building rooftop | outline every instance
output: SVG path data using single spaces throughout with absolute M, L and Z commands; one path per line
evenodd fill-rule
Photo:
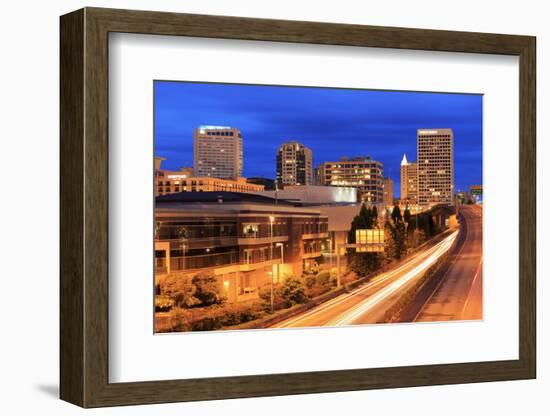
M 200 124 L 199 129 L 203 130 L 209 130 L 226 129 L 232 129 L 232 127 L 228 126 L 207 125 L 201 125 Z
M 182 212 L 183 211 L 188 215 L 204 216 L 205 214 L 226 215 L 230 216 L 234 215 L 259 214 L 267 215 L 272 213 L 278 215 L 315 215 L 319 217 L 320 213 L 318 209 L 301 207 L 288 201 L 275 199 L 260 195 L 245 193 L 223 192 L 184 192 L 159 196 L 156 197 L 155 209 L 157 214 L 170 215 L 170 213 Z
M 294 206 L 295 205 L 287 201 L 250 193 L 244 193 L 222 191 L 218 192 L 182 192 L 159 196 L 156 197 L 156 203 L 216 203 L 220 204 L 231 203 L 249 203 L 271 205 L 277 204 L 278 205 Z
M 281 199 L 301 205 L 341 204 L 357 203 L 357 189 L 353 187 L 327 186 L 309 185 L 301 185 L 299 186 L 287 186 L 283 189 L 278 191 L 272 190 L 265 190 L 260 192 L 256 192 L 256 194 L 273 198 L 276 194 L 280 201 Z

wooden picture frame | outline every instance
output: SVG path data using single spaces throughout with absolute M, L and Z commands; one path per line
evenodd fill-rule
M 475 33 L 291 21 L 92 8 L 85 8 L 63 16 L 60 21 L 61 39 L 60 61 L 61 69 L 61 153 L 60 340 L 60 395 L 62 399 L 83 407 L 93 407 L 328 392 L 536 378 L 536 268 L 536 156 L 535 37 L 525 36 Z M 520 134 L 519 153 L 520 167 L 519 248 L 519 359 L 515 360 L 348 370 L 124 383 L 109 383 L 108 374 L 108 139 L 108 35 L 112 32 L 303 43 L 509 55 L 518 56 L 520 68 L 519 93 Z

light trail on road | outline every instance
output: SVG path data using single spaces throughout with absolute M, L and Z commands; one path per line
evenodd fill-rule
M 342 311 L 350 311 L 358 302 L 362 302 L 365 297 L 369 299 L 381 290 L 377 288 L 401 279 L 400 274 L 410 276 L 410 269 L 415 269 L 417 274 L 426 268 L 421 266 L 427 261 L 430 266 L 433 262 L 433 258 L 437 259 L 444 251 L 448 250 L 456 238 L 457 233 L 456 231 L 433 246 L 418 254 L 414 257 L 394 269 L 381 274 L 377 276 L 370 282 L 346 294 L 341 295 L 316 307 L 309 311 L 287 320 L 273 326 L 275 328 L 300 327 L 311 326 L 325 326 L 330 325 L 335 318 L 341 316 Z
M 356 319 L 367 313 L 374 307 L 386 299 L 400 289 L 409 282 L 420 274 L 428 270 L 444 253 L 448 251 L 456 239 L 458 232 L 455 232 L 437 245 L 431 255 L 419 265 L 389 285 L 385 287 L 372 296 L 349 311 L 341 315 L 335 320 L 328 323 L 328 326 L 341 326 L 353 324 Z

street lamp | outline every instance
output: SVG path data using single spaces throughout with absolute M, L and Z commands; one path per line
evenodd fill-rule
M 274 309 L 274 292 L 273 271 L 273 224 L 275 219 L 274 216 L 270 215 L 269 217 L 270 225 L 270 249 L 271 271 L 271 286 L 270 301 L 271 313 L 273 313 Z
M 329 254 L 330 268 L 330 272 L 332 272 L 333 261 L 332 256 L 332 250 L 333 252 L 332 243 L 332 238 L 329 238 Z
M 280 268 L 281 266 L 284 262 L 284 258 L 283 243 L 276 243 L 276 247 L 280 247 L 281 255 L 281 262 L 278 264 L 277 269 L 277 281 L 279 284 L 280 280 Z

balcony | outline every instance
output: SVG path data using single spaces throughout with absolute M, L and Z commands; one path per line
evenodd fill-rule
M 327 232 L 320 232 L 316 233 L 312 233 L 302 234 L 302 238 L 303 240 L 314 239 L 325 239 L 329 237 L 329 233 Z
M 309 242 L 304 244 L 302 258 L 307 259 L 314 258 L 322 256 L 323 252 L 322 244 L 319 242 Z
M 316 258 L 322 256 L 323 252 L 319 249 L 318 251 L 310 251 L 306 253 L 306 252 L 303 253 L 302 258 L 305 259 Z
M 266 236 L 248 236 L 238 238 L 238 245 L 247 245 L 268 244 L 273 243 L 273 244 L 281 242 L 288 242 L 288 235 L 280 236 L 272 236 L 274 237 Z
M 158 240 L 156 241 L 169 242 L 172 249 L 183 249 L 187 250 L 204 248 L 213 247 L 222 247 L 237 246 L 237 236 L 217 236 L 215 237 L 203 237 L 179 239 L 166 239 Z
M 214 274 L 222 274 L 240 271 L 249 271 L 259 269 L 273 264 L 277 264 L 281 263 L 280 254 L 278 251 L 273 253 L 273 259 L 269 261 L 269 254 L 263 255 L 256 251 L 243 259 L 239 259 L 239 255 L 237 251 L 231 252 L 210 254 L 195 256 L 170 257 L 169 268 L 170 272 L 185 271 L 198 271 L 204 269 L 214 269 Z M 157 257 L 155 260 L 155 270 L 158 275 L 168 274 L 167 259 L 163 257 Z
M 238 252 L 221 253 L 193 256 L 171 257 L 170 260 L 170 271 L 184 271 L 213 268 L 219 266 L 238 263 L 239 260 L 238 256 Z

